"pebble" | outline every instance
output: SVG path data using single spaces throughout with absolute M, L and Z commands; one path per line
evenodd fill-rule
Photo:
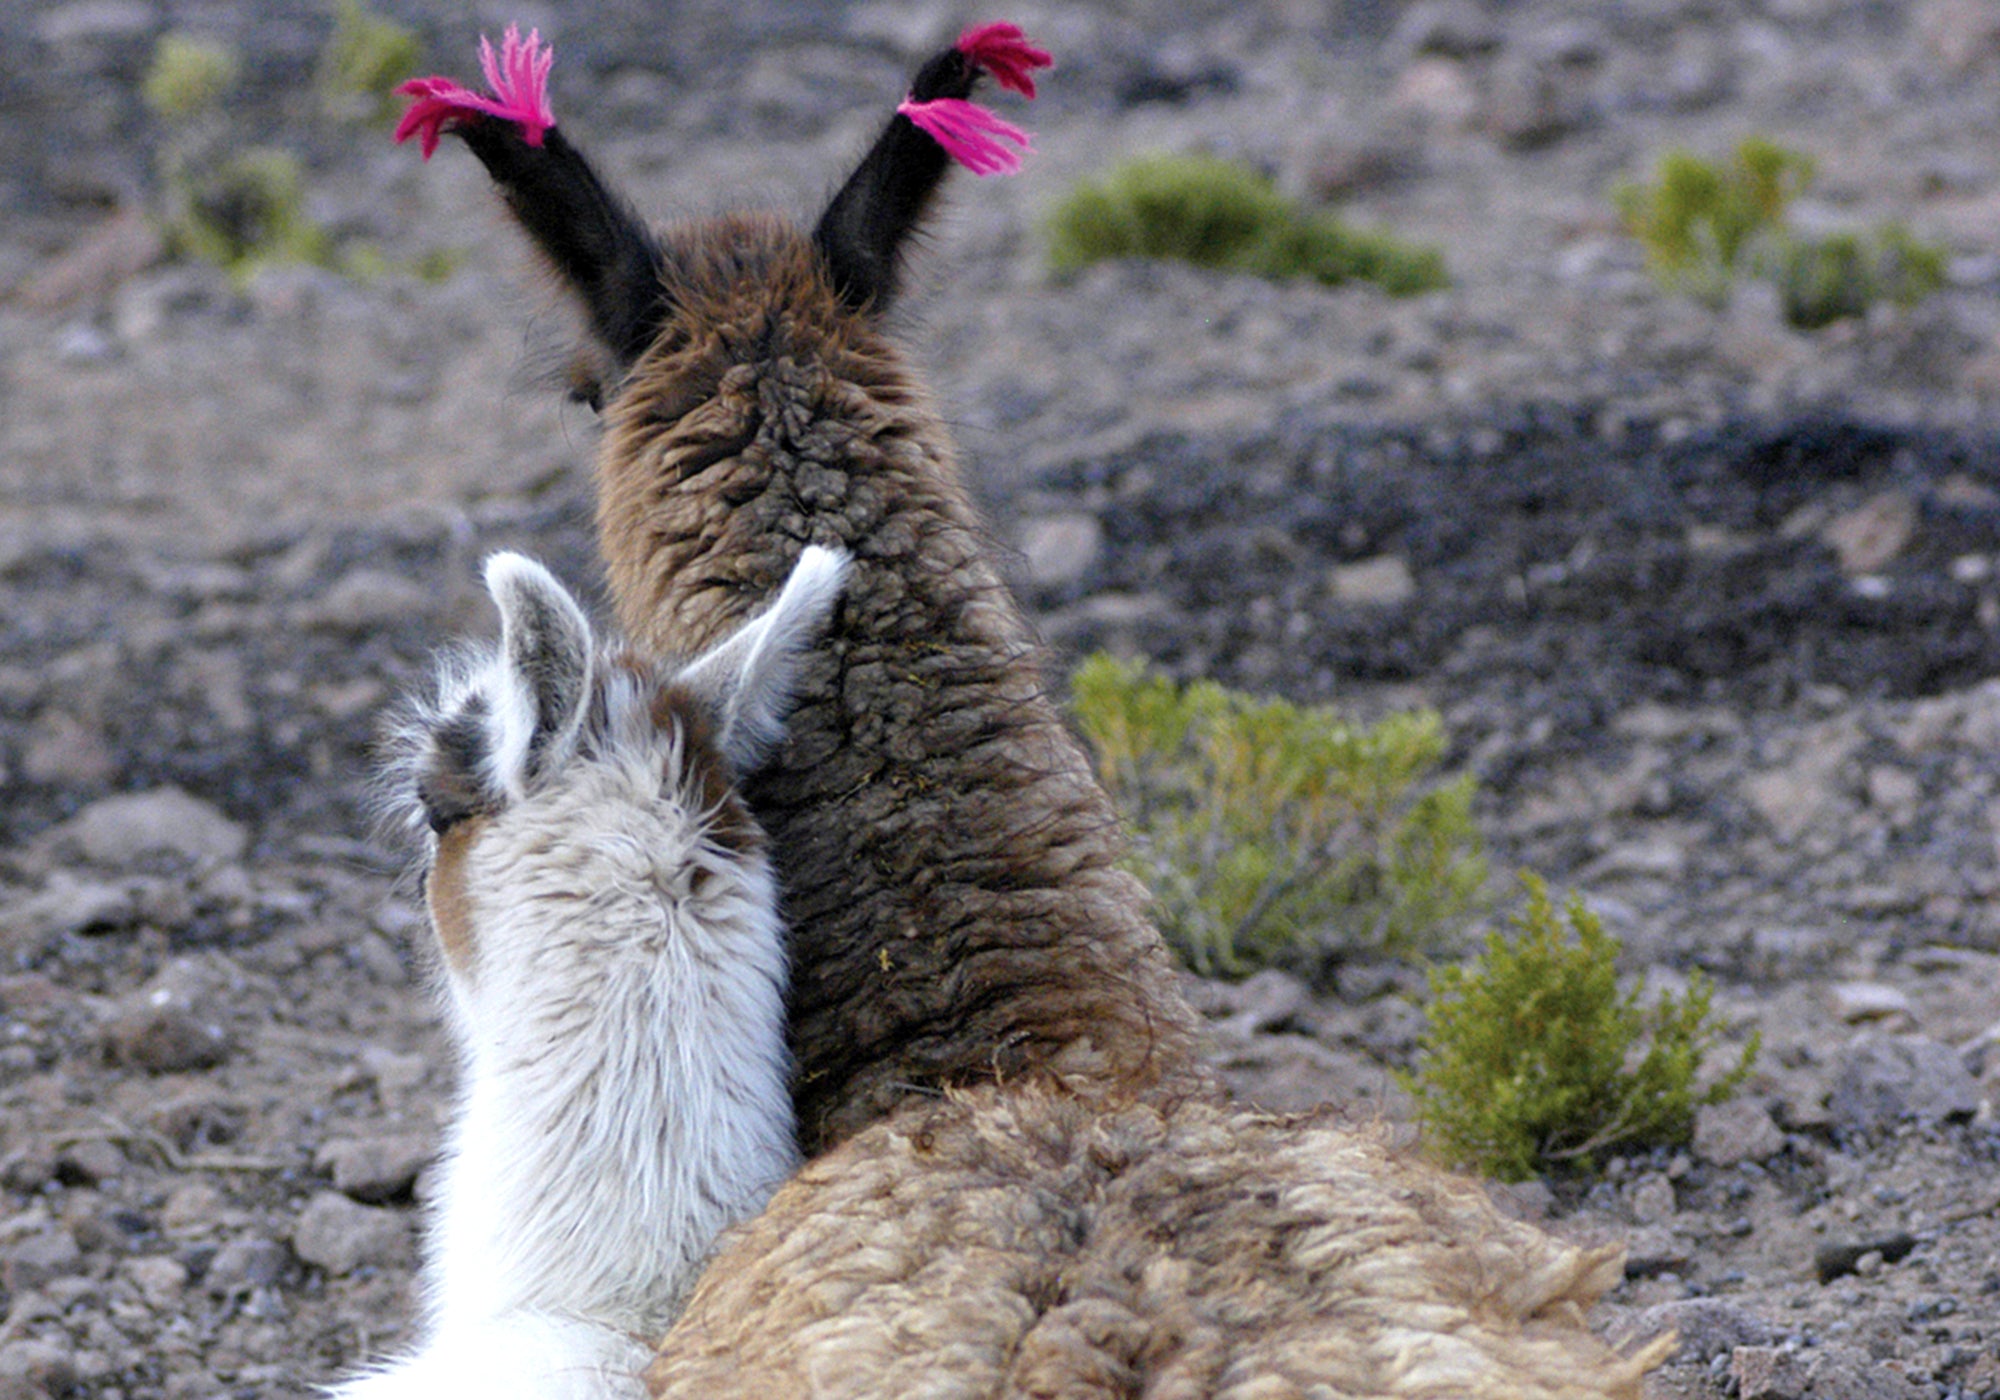
M 408 1196 L 420 1171 L 426 1166 L 434 1154 L 435 1144 L 427 1138 L 406 1135 L 363 1139 L 336 1139 L 325 1144 L 315 1156 L 315 1167 L 331 1172 L 335 1189 L 354 1200 L 369 1204 L 380 1204 Z
M 333 1191 L 317 1193 L 302 1211 L 293 1229 L 291 1244 L 299 1259 L 335 1275 L 345 1275 L 365 1266 L 390 1266 L 406 1262 L 411 1254 L 410 1223 L 406 1215 L 390 1209 L 360 1205 Z
M 183 958 L 168 964 L 146 987 L 121 1000 L 101 1031 L 105 1044 L 116 1060 L 157 1074 L 206 1069 L 222 1062 L 232 1050 L 231 1036 L 210 1008 L 214 993 L 211 979 L 196 961 Z
M 133 892 L 127 887 L 75 876 L 65 871 L 55 871 L 41 891 L 18 902 L 5 912 L 10 935 L 31 941 L 62 933 L 99 933 L 129 927 L 138 914 Z
M 68 1395 L 78 1380 L 75 1364 L 67 1349 L 40 1340 L 21 1340 L 0 1346 L 0 1400 L 38 1400 L 42 1397 L 54 1397 Z
M 1628 1193 L 1628 1205 L 1634 1221 L 1642 1225 L 1658 1225 L 1672 1218 L 1678 1208 L 1673 1186 L 1668 1180 L 1654 1173 L 1645 1177 L 1633 1184 Z
M 1035 518 L 1022 523 L 1019 533 L 1020 546 L 1027 568 L 1027 580 L 1032 589 L 1060 591 L 1078 586 L 1095 566 L 1102 552 L 1103 529 L 1095 515 L 1079 512 Z
M 212 1295 L 229 1296 L 261 1288 L 277 1287 L 290 1275 L 294 1266 L 293 1252 L 282 1242 L 258 1236 L 251 1236 L 230 1241 L 217 1250 L 203 1278 L 203 1285 Z
M 1979 1086 L 1956 1051 L 1937 1041 L 1914 1035 L 1886 1036 L 1867 1031 L 1839 1051 L 1834 1086 L 1828 1097 L 1828 1108 L 1836 1124 L 1851 1131 L 1877 1132 L 1904 1122 L 1932 1123 L 1970 1118 L 1979 1108 Z
M 1701 1106 L 1696 1113 L 1692 1147 L 1696 1157 L 1718 1166 L 1733 1166 L 1745 1162 L 1761 1162 L 1778 1153 L 1784 1147 L 1784 1135 L 1765 1107 L 1751 1099 L 1739 1097 L 1723 1103 Z
M 61 1225 L 50 1225 L 8 1246 L 0 1256 L 0 1283 L 10 1295 L 18 1295 L 76 1271 L 82 1262 L 82 1252 L 73 1234 Z
M 1679 1345 L 1668 1364 L 1707 1364 L 1739 1347 L 1767 1345 L 1775 1340 L 1774 1329 L 1764 1319 L 1724 1299 L 1703 1297 L 1668 1301 L 1644 1309 L 1618 1329 L 1624 1342 L 1640 1342 L 1670 1332 L 1678 1333 Z
M 1811 1350 L 1769 1346 L 1739 1346 L 1732 1355 L 1731 1375 L 1740 1400 L 1912 1400 L 1932 1394 L 1856 1347 L 1835 1345 Z
M 384 627 L 431 614 L 438 601 L 430 593 L 405 576 L 363 566 L 344 575 L 319 596 L 294 610 L 293 623 L 301 628 L 356 635 L 374 632 Z
M 248 831 L 212 805 L 176 787 L 167 786 L 144 792 L 118 795 L 93 803 L 59 829 L 59 834 L 75 841 L 88 860 L 111 867 L 130 866 L 148 854 L 165 851 L 198 861 L 227 861 L 240 859 L 250 845 Z
M 1831 995 L 1834 1012 L 1842 1021 L 1852 1024 L 1875 1020 L 1912 1016 L 1913 1008 L 1909 997 L 1897 988 L 1885 984 L 1861 982 L 1842 982 L 1832 986 Z
M 133 1283 L 147 1302 L 156 1307 L 165 1308 L 176 1304 L 189 1279 L 188 1269 L 173 1258 L 163 1255 L 148 1255 L 122 1261 L 119 1271 Z
M 1333 567 L 1329 575 L 1330 587 L 1335 600 L 1341 603 L 1364 607 L 1384 608 L 1398 606 L 1411 600 L 1416 594 L 1416 582 L 1407 561 L 1396 555 L 1383 555 Z

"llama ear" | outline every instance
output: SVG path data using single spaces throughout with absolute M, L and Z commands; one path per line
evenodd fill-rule
M 570 593 L 541 565 L 521 555 L 504 551 L 490 557 L 485 568 L 485 581 L 502 618 L 500 666 L 502 681 L 494 698 L 496 741 L 493 761 L 500 784 L 517 794 L 551 756 L 561 754 L 581 727 L 590 686 L 594 641 L 588 620 Z
M 968 29 L 953 47 L 934 56 L 918 70 L 908 95 L 856 170 L 836 194 L 814 229 L 813 240 L 826 262 L 838 295 L 851 307 L 885 310 L 895 295 L 902 248 L 926 214 L 952 160 L 982 176 L 1017 171 L 1030 137 L 967 99 L 982 73 L 991 74 L 999 84 L 1032 99 L 1036 91 L 1032 71 L 1050 65 L 1050 55 L 1028 43 L 1017 26 L 998 22 Z
M 686 666 L 675 679 L 708 704 L 714 716 L 720 750 L 738 774 L 754 771 L 781 739 L 783 720 L 793 704 L 800 663 L 827 623 L 842 591 L 852 559 L 845 551 L 810 546 L 803 551 L 776 601 L 734 634 Z
M 642 220 L 603 182 L 585 158 L 556 128 L 546 89 L 554 52 L 533 31 L 525 39 L 510 25 L 499 53 L 482 37 L 481 59 L 489 90 L 479 94 L 445 77 L 414 78 L 397 90 L 412 101 L 396 130 L 395 140 L 417 139 L 427 160 L 446 131 L 461 137 L 489 172 L 514 217 L 580 303 L 591 330 L 622 371 L 642 352 L 662 316 L 660 247 Z

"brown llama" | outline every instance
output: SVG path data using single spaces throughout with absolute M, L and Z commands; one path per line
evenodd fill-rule
M 514 34 L 487 66 L 491 97 L 435 77 L 406 85 L 415 101 L 400 131 L 434 147 L 441 129 L 462 136 L 582 310 L 594 340 L 579 392 L 602 407 L 598 524 L 621 627 L 639 645 L 685 654 L 712 645 L 774 591 L 807 545 L 846 549 L 855 564 L 832 635 L 803 677 L 786 744 L 745 791 L 777 854 L 791 932 L 797 1113 L 807 1153 L 835 1143 L 908 1099 L 950 1086 L 1039 1075 L 1096 1100 L 1212 1092 L 1195 1052 L 1197 1029 L 1137 882 L 1119 868 L 1115 815 L 1044 687 L 1033 634 L 1003 584 L 939 415 L 882 326 L 904 247 L 955 157 L 980 169 L 1005 168 L 1025 136 L 965 99 L 983 72 L 1032 95 L 1032 70 L 1049 61 L 1010 25 L 983 25 L 923 65 L 896 115 L 809 233 L 774 217 L 733 217 L 653 232 L 614 195 L 554 124 L 543 90 L 548 52 Z

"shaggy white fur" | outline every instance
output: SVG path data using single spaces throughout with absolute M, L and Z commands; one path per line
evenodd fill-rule
M 777 740 L 799 659 L 829 618 L 847 570 L 845 554 L 809 549 L 772 607 L 709 653 L 678 670 L 598 653 L 585 614 L 547 571 L 518 555 L 495 556 L 486 577 L 503 619 L 498 654 L 446 676 L 439 702 L 416 709 L 404 733 L 399 781 L 409 818 L 433 829 L 427 891 L 449 986 L 450 1022 L 462 1056 L 462 1093 L 447 1141 L 425 1263 L 426 1325 L 420 1351 L 337 1389 L 342 1400 L 389 1400 L 463 1393 L 559 1399 L 642 1395 L 638 1372 L 676 1315 L 718 1232 L 756 1212 L 797 1163 L 785 1033 L 786 960 L 775 885 L 762 839 L 730 785 Z

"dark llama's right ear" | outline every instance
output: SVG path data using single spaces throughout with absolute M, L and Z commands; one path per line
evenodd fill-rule
M 662 314 L 661 251 L 648 226 L 600 178 L 585 158 L 556 128 L 545 88 L 554 53 L 533 30 L 524 41 L 510 24 L 498 57 L 483 37 L 480 57 L 491 94 L 476 93 L 445 77 L 411 79 L 397 90 L 413 100 L 394 133 L 398 142 L 418 137 L 425 160 L 434 152 L 444 131 L 460 136 L 487 169 L 515 218 L 581 303 L 591 329 L 623 370 L 645 349 Z
M 851 308 L 884 310 L 894 297 L 902 247 L 926 213 L 952 160 L 983 176 L 1017 171 L 1031 138 L 986 109 L 966 100 L 983 73 L 1031 100 L 1036 93 L 1032 70 L 1051 66 L 1050 54 L 1029 44 L 1016 24 L 994 23 L 967 29 L 953 47 L 934 56 L 920 68 L 906 97 L 860 165 L 834 197 L 814 230 L 813 240 L 825 260 L 839 295 Z

